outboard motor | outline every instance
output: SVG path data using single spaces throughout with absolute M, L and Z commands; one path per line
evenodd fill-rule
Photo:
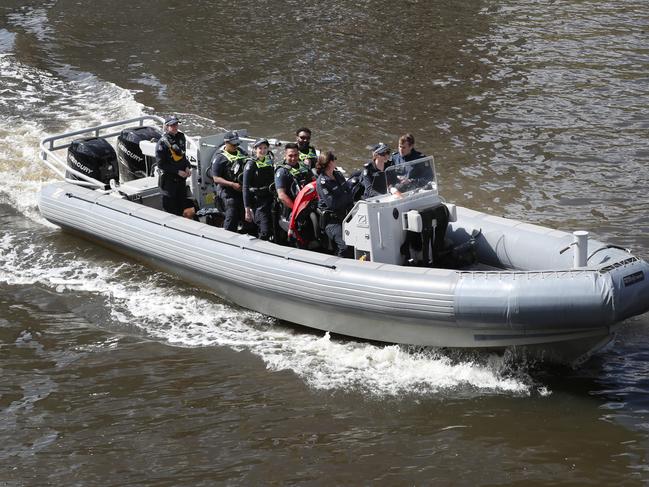
M 138 127 L 123 129 L 117 139 L 117 159 L 118 159 L 120 182 L 125 182 L 153 175 L 154 162 L 153 158 L 144 155 L 141 150 L 139 144 L 142 141 L 158 141 L 163 134 L 154 127 L 148 126 Z
M 117 158 L 115 151 L 108 141 L 99 137 L 79 139 L 72 141 L 68 149 L 67 160 L 68 166 L 90 177 L 100 181 L 105 184 L 105 189 L 110 189 L 110 179 L 118 181 Z M 71 173 L 66 173 L 66 177 L 77 180 L 82 179 Z

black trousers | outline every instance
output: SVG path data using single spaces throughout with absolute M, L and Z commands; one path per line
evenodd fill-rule
M 272 216 L 272 207 L 273 201 L 270 197 L 266 199 L 261 199 L 255 202 L 255 206 L 253 208 L 253 219 L 254 223 L 257 227 L 258 233 L 258 237 L 262 240 L 268 240 L 273 233 Z
M 347 246 L 343 238 L 342 229 L 342 223 L 330 223 L 325 226 L 325 234 L 335 243 L 336 247 L 336 255 L 340 257 L 344 256 L 347 249 Z
M 223 191 L 218 191 L 217 196 L 220 200 L 224 213 L 224 219 L 223 228 L 230 231 L 237 232 L 239 224 L 242 222 L 244 214 L 243 198 L 241 194 L 231 195 Z
M 162 204 L 163 208 L 166 212 L 181 216 L 186 208 L 193 206 L 193 203 L 187 197 L 187 189 L 185 179 L 175 175 L 165 173 L 161 177 L 160 184 L 162 199 Z

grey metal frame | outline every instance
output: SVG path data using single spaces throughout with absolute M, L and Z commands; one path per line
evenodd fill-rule
M 114 132 L 106 133 L 102 133 L 103 130 L 110 129 L 116 127 L 130 125 L 137 123 L 141 126 L 150 125 L 143 122 L 148 121 L 158 122 L 162 128 L 164 121 L 161 117 L 150 115 L 145 115 L 135 118 L 106 123 L 83 129 L 64 133 L 44 138 L 40 144 L 40 157 L 44 164 L 63 180 L 69 183 L 81 186 L 93 188 L 107 192 L 111 190 L 104 190 L 105 184 L 67 165 L 66 161 L 61 159 L 55 151 L 69 148 L 71 141 L 56 146 L 56 142 L 82 135 L 108 138 L 118 136 L 122 130 Z M 65 175 L 70 173 L 80 178 L 82 180 L 74 180 Z

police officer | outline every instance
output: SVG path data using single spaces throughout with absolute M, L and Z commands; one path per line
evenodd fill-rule
M 299 152 L 299 160 L 313 170 L 317 161 L 317 153 L 315 148 L 310 145 L 311 135 L 311 129 L 304 127 L 296 130 L 296 141 Z
M 365 164 L 361 177 L 361 183 L 364 188 L 363 198 L 365 199 L 388 193 L 388 185 L 386 182 L 386 176 L 385 169 L 393 165 L 390 155 L 390 148 L 382 142 L 370 147 L 372 154 L 372 160 Z M 396 182 L 396 177 L 390 177 Z
M 276 167 L 274 180 L 277 193 L 277 197 L 283 206 L 283 216 L 288 220 L 293 207 L 294 201 L 300 189 L 313 180 L 313 173 L 306 164 L 300 162 L 298 145 L 293 143 L 289 143 L 285 145 L 284 160 Z
M 186 139 L 184 134 L 178 130 L 179 121 L 177 117 L 171 116 L 164 121 L 164 133 L 156 145 L 156 158 L 157 166 L 162 172 L 159 181 L 161 192 L 163 210 L 181 217 L 187 208 L 193 208 L 193 201 L 187 197 L 186 179 L 191 175 L 191 166 L 186 156 Z
M 226 133 L 224 137 L 224 146 L 212 156 L 211 165 L 211 172 L 214 182 L 217 186 L 216 195 L 225 213 L 223 228 L 227 230 L 236 232 L 243 217 L 243 208 L 242 187 L 240 181 L 248 154 L 239 147 L 240 143 L 239 134 L 235 131 Z
M 392 158 L 396 165 L 412 161 L 425 157 L 425 155 L 414 148 L 415 140 L 413 134 L 407 133 L 399 137 L 398 144 L 398 151 L 394 153 Z
M 246 162 L 243 172 L 243 200 L 245 211 L 245 221 L 254 223 L 257 227 L 259 239 L 268 240 L 272 233 L 271 209 L 274 198 L 270 188 L 274 180 L 274 169 L 273 161 L 269 154 L 269 143 L 267 139 L 263 138 L 255 141 L 254 145 L 255 155 Z
M 414 146 L 415 142 L 414 136 L 410 133 L 406 133 L 399 138 L 398 143 L 398 151 L 392 155 L 392 160 L 396 165 L 400 165 L 426 157 L 426 155 L 416 150 Z M 407 179 L 411 180 L 420 186 L 433 179 L 433 174 L 432 167 L 428 165 L 414 165 L 407 170 Z
M 319 199 L 318 207 L 321 211 L 321 218 L 326 218 L 324 226 L 325 234 L 336 244 L 336 255 L 342 257 L 347 249 L 342 233 L 342 221 L 353 204 L 353 195 L 344 177 L 336 168 L 336 156 L 330 151 L 318 157 L 316 168 L 318 175 L 316 186 Z

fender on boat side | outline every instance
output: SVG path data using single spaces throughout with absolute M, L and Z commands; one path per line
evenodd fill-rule
M 70 228 L 152 260 L 165 262 L 184 269 L 186 277 L 196 276 L 223 297 L 243 306 L 296 322 L 317 327 L 316 320 L 296 310 L 293 316 L 282 316 L 281 301 L 307 304 L 315 308 L 323 304 L 344 309 L 351 315 L 366 314 L 384 319 L 415 320 L 451 327 L 480 329 L 507 326 L 517 331 L 607 326 L 633 315 L 644 312 L 649 304 L 649 285 L 647 263 L 617 249 L 608 249 L 598 254 L 598 260 L 611 263 L 588 269 L 517 272 L 468 272 L 440 269 L 403 267 L 344 259 L 325 254 L 285 247 L 171 215 L 115 196 L 65 183 L 55 183 L 42 188 L 38 204 L 44 217 L 56 224 Z M 242 293 L 241 289 L 254 290 L 254 293 Z
M 51 222 L 79 231 L 140 255 L 148 255 L 159 261 L 167 261 L 177 266 L 184 266 L 190 272 L 207 276 L 210 286 L 225 298 L 243 306 L 260 309 L 261 296 L 283 296 L 287 299 L 317 306 L 320 302 L 345 308 L 351 313 L 380 313 L 387 318 L 445 321 L 450 327 L 454 322 L 454 294 L 457 275 L 453 270 L 404 267 L 342 259 L 330 255 L 281 246 L 178 217 L 113 196 L 63 183 L 56 183 L 42 189 L 40 206 L 43 214 Z M 248 302 L 240 288 L 257 290 L 257 302 Z M 304 317 L 294 322 L 304 323 L 309 317 Z M 267 301 L 264 311 L 274 305 Z
M 513 330 L 520 330 L 572 328 L 591 328 L 597 326 L 607 326 L 615 322 L 614 298 L 614 287 L 610 277 L 591 270 L 570 270 L 564 271 L 520 272 L 458 272 L 460 277 L 456 291 L 455 311 L 458 323 L 476 327 L 492 327 L 498 324 L 505 324 Z
M 601 267 L 597 270 L 602 276 L 606 276 L 611 280 L 612 286 L 615 291 L 614 298 L 614 306 L 617 322 L 649 311 L 649 263 L 632 255 L 628 255 L 625 259 L 619 260 L 607 265 Z

